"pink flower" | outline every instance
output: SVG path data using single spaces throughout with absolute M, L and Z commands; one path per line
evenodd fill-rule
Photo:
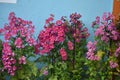
M 100 26 L 100 27 L 96 29 L 95 34 L 95 36 L 100 36 L 104 34 L 103 30 L 104 28 L 104 26 Z
M 11 47 L 10 47 L 8 42 L 4 42 L 3 45 L 2 53 L 3 51 L 3 53 L 7 53 L 7 55 L 13 54 L 12 53 Z
M 81 41 L 79 40 L 81 39 L 77 38 L 74 40 L 78 43 Z
M 70 15 L 70 24 L 71 25 L 68 30 L 70 30 L 68 31 L 68 35 L 69 33 L 72 33 L 72 36 L 78 44 L 79 43 L 83 37 L 83 39 L 85 39 L 88 38 L 89 35 L 88 30 L 87 28 L 83 28 L 83 25 L 82 22 L 79 20 L 81 18 L 81 15 L 80 14 L 74 13 Z M 72 27 L 70 28 L 70 27 Z M 72 24 L 72 25 L 71 24 Z M 77 25 L 77 26 L 76 25 Z M 75 27 L 76 26 L 76 27 Z
M 18 29 L 15 27 L 11 27 L 11 36 L 14 37 L 17 35 Z
M 48 75 L 48 71 L 46 70 L 44 70 L 43 73 L 43 75 L 47 76 Z
M 90 40 L 87 45 L 87 48 L 90 49 L 95 50 L 96 48 L 97 41 L 96 40 L 93 44 Z
M 4 35 L 5 40 L 9 40 L 11 36 L 12 35 L 8 32 L 7 31 Z
M 13 68 L 13 72 L 14 71 L 17 69 L 16 66 L 11 67 Z
M 110 64 L 110 68 L 115 68 L 119 65 L 115 62 L 111 61 L 109 62 Z
M 71 18 L 70 22 L 75 23 L 77 23 L 78 19 L 81 18 L 81 15 L 76 13 L 72 13 L 70 16 L 70 20 Z
M 96 54 L 95 56 L 96 45 L 97 43 L 96 40 L 93 44 L 90 40 L 87 45 L 88 52 L 86 54 L 86 58 L 90 60 L 99 60 L 99 58 Z
M 64 41 L 65 37 L 64 27 L 62 26 L 56 26 L 55 24 L 51 26 L 45 28 L 45 30 L 42 30 L 39 35 L 38 38 L 38 43 L 36 44 L 41 45 L 38 47 L 42 49 L 40 49 L 40 54 L 42 54 L 42 55 L 46 53 L 48 53 L 53 49 L 54 49 L 55 46 L 53 45 L 58 44 Z
M 107 15 L 107 13 L 105 12 L 102 17 L 102 20 L 105 21 L 106 21 Z
M 27 33 L 29 32 L 27 27 L 21 27 L 19 28 L 20 34 L 22 37 L 26 37 L 27 35 L 27 38 L 30 34 L 30 32 L 28 36 Z
M 61 25 L 62 24 L 62 20 L 57 20 L 56 23 L 56 25 Z
M 67 46 L 68 44 L 68 49 L 71 50 L 73 50 L 74 46 L 73 48 L 73 43 L 70 41 L 68 41 Z
M 108 18 L 106 19 L 111 20 L 115 19 L 115 17 L 109 12 L 108 14 Z
M 65 38 L 63 37 L 57 37 L 58 42 L 63 42 Z
M 118 40 L 119 38 L 120 33 L 118 33 L 118 32 L 113 21 L 114 18 L 112 14 L 110 13 L 104 13 L 102 17 L 102 20 L 100 24 L 96 30 L 95 29 L 95 34 L 96 38 L 98 35 L 101 39 L 103 41 L 106 43 L 110 40 Z
M 62 58 L 62 60 L 67 60 L 67 54 L 64 48 L 61 48 L 60 50 L 60 54 Z
M 20 37 L 16 39 L 14 43 L 14 45 L 18 48 L 22 48 L 23 47 L 22 43 L 22 39 Z
M 14 57 L 14 53 L 12 52 L 11 48 L 8 43 L 9 42 L 4 42 L 3 45 L 2 53 L 3 53 L 2 57 L 2 61 L 4 68 L 4 70 L 7 70 L 9 74 L 13 76 L 16 69 L 15 66 L 16 61 Z
M 114 40 L 117 40 L 119 36 L 119 34 L 116 30 L 112 30 L 111 32 L 112 36 L 110 37 Z
M 8 20 L 11 20 L 15 15 L 14 11 L 13 13 L 12 11 L 9 15 Z
M 11 76 L 14 76 L 15 74 L 12 70 L 10 73 Z
M 47 19 L 46 20 L 46 24 L 47 24 L 53 21 L 54 20 L 53 16 L 51 16 Z
M 114 30 L 114 26 L 108 25 L 108 26 L 107 30 L 110 31 Z
M 100 17 L 98 15 L 96 18 L 96 24 L 99 24 L 100 22 Z
M 40 52 L 39 47 L 40 49 L 40 45 L 38 44 L 37 44 L 34 46 L 35 50 L 35 54 L 38 54 Z
M 31 37 L 32 38 L 26 38 L 26 40 L 30 46 L 35 45 L 36 44 L 35 40 Z
M 83 31 L 88 31 L 88 28 L 85 27 L 85 29 L 84 27 L 82 31 L 85 32 Z
M 105 35 L 101 37 L 101 40 L 107 43 L 109 40 L 109 38 Z
M 4 29 L 0 29 L 0 33 L 1 35 L 4 31 Z
M 26 64 L 26 58 L 27 57 L 23 56 L 19 58 L 19 64 Z
M 29 34 L 33 34 L 34 32 L 34 26 L 30 26 L 29 29 Z
M 115 55 L 117 58 L 120 53 L 120 47 L 118 47 L 115 52 Z

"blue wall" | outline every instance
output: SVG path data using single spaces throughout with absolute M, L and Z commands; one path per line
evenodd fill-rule
M 4 23 L 7 23 L 7 19 L 9 12 L 13 11 L 17 14 L 16 15 L 26 20 L 30 20 L 34 22 L 32 23 L 36 26 L 35 31 L 36 36 L 35 34 L 36 37 L 41 29 L 42 30 L 43 27 L 45 22 L 45 19 L 49 17 L 49 14 L 53 13 L 55 15 L 56 19 L 60 18 L 62 16 L 69 16 L 71 13 L 76 12 L 81 14 L 82 16 L 82 20 L 86 25 L 86 27 L 88 27 L 91 34 L 93 34 L 91 27 L 90 28 L 91 23 L 95 18 L 95 17 L 99 15 L 100 17 L 103 13 L 104 12 L 112 12 L 112 10 L 113 0 L 17 0 L 17 2 L 16 4 L 0 3 L 0 27 L 3 27 Z M 89 38 L 92 39 L 93 35 Z

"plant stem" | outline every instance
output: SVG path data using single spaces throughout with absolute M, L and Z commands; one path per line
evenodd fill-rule
M 76 51 L 76 44 L 75 37 L 73 42 L 74 44 L 73 57 L 73 69 L 75 69 L 75 63 Z M 75 34 L 76 32 L 77 24 L 76 26 L 75 24 Z
M 54 68 L 54 57 L 53 53 L 49 53 L 51 54 L 51 63 Z M 53 72 L 53 67 L 51 70 L 51 74 L 53 75 L 54 71 Z M 54 51 L 54 50 L 53 49 L 53 51 Z
M 112 50 L 112 40 L 110 38 L 110 51 L 111 49 L 110 54 L 111 54 Z M 112 76 L 111 80 L 114 80 L 115 78 L 114 71 L 112 69 Z M 109 55 L 111 56 L 113 55 Z
M 74 46 L 73 57 L 73 69 L 75 69 L 75 62 L 76 52 L 76 48 L 75 50 L 76 46 L 76 43 L 74 38 Z

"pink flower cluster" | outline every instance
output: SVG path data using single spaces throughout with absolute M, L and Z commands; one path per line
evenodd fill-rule
M 53 18 L 54 16 L 52 13 L 48 19 L 46 19 L 46 24 L 53 23 L 51 22 L 55 19 Z
M 89 37 L 90 33 L 89 35 L 88 30 L 87 28 L 83 28 L 83 23 L 79 20 L 81 17 L 81 15 L 76 13 L 74 13 L 70 15 L 70 23 L 68 23 L 72 26 L 68 27 L 65 28 L 69 28 L 67 30 L 67 32 L 71 34 L 72 32 L 72 35 L 75 40 L 75 41 L 79 43 L 81 39 L 83 39 Z
M 62 16 L 61 20 L 58 20 L 54 23 L 53 21 L 54 19 L 54 15 L 51 15 L 47 20 L 46 18 L 46 23 L 44 27 L 44 30 L 41 31 L 38 37 L 37 44 L 36 46 L 35 44 L 35 51 L 36 53 L 40 53 L 42 55 L 46 53 L 48 53 L 53 50 L 56 46 L 57 45 L 64 44 L 64 40 L 68 40 L 68 41 L 67 45 L 69 50 L 73 50 L 74 48 L 74 43 L 73 45 L 72 41 L 69 40 L 68 36 L 72 36 L 72 37 L 75 41 L 79 43 L 81 41 L 79 40 L 86 39 L 89 35 L 88 30 L 87 28 L 83 28 L 83 23 L 79 20 L 81 17 L 81 15 L 76 13 L 74 13 L 70 15 L 70 21 L 67 21 L 64 16 L 63 18 Z M 67 53 L 64 48 L 61 48 L 59 51 L 62 58 L 62 60 L 66 60 L 67 58 Z
M 74 24 L 78 23 L 78 19 L 82 18 L 81 17 L 81 15 L 76 13 L 72 13 L 70 16 L 70 22 L 74 23 Z
M 19 64 L 26 64 L 26 58 L 27 57 L 23 56 L 19 58 Z
M 97 23 L 98 27 L 95 31 L 95 36 L 99 36 L 101 39 L 103 41 L 107 43 L 109 40 L 118 40 L 120 38 L 119 35 L 120 35 L 115 26 L 113 22 L 114 17 L 113 16 L 112 14 L 108 13 L 109 14 L 105 13 L 104 12 L 101 23 L 100 25 L 100 18 L 96 18 L 98 19 L 94 22 L 96 22 L 95 26 Z M 91 26 L 94 27 L 94 26 L 95 25 Z M 98 23 L 99 23 L 99 24 L 98 25 Z
M 4 29 L 0 29 L 0 33 L 1 35 L 4 31 Z
M 68 44 L 68 49 L 71 50 L 75 49 L 74 48 L 74 46 L 72 42 L 70 41 L 68 41 L 67 46 Z
M 111 61 L 109 62 L 110 64 L 110 68 L 115 68 L 119 65 L 115 62 Z
M 96 26 L 94 25 L 99 25 L 100 23 L 100 18 L 101 17 L 97 16 L 95 21 L 92 22 L 92 27 Z
M 46 70 L 44 70 L 43 73 L 43 75 L 47 76 L 48 75 L 48 71 Z
M 23 47 L 22 43 L 22 39 L 20 37 L 16 39 L 14 43 L 14 45 L 18 48 L 22 48 Z
M 67 60 L 67 54 L 64 48 L 61 48 L 60 51 L 60 55 L 62 56 L 62 60 Z
M 25 38 L 26 42 L 28 42 L 29 45 L 35 45 L 36 42 L 35 41 L 32 37 L 32 36 L 34 32 L 34 26 L 33 26 L 31 21 L 27 21 L 23 20 L 20 18 L 18 16 L 18 19 L 12 11 L 9 15 L 8 21 L 9 19 L 9 24 L 5 24 L 4 28 L 0 30 L 3 30 L 1 31 L 4 35 L 5 40 L 8 41 L 12 38 L 16 38 L 15 43 L 13 44 L 15 44 L 17 48 L 22 48 L 23 47 L 23 43 L 22 40 L 24 40 L 20 38 Z
M 120 53 L 120 44 L 117 44 L 117 49 L 115 51 L 115 56 L 118 57 Z
M 88 52 L 86 54 L 86 58 L 90 60 L 99 60 L 99 58 L 96 54 L 95 56 L 96 45 L 97 43 L 96 40 L 93 44 L 90 40 L 87 45 Z
M 14 57 L 15 55 L 12 51 L 10 46 L 9 46 L 8 42 L 4 42 L 3 45 L 3 47 L 2 54 L 3 52 L 2 57 L 2 61 L 4 68 L 3 69 L 8 71 L 9 74 L 13 76 L 14 76 L 16 70 L 16 66 L 15 65 L 16 61 Z
M 39 49 L 35 49 L 38 51 L 36 52 L 40 52 L 40 54 L 48 53 L 56 46 L 53 44 L 58 44 L 64 41 L 65 36 L 64 27 L 62 24 L 62 21 L 60 20 L 56 21 L 56 23 L 48 22 L 50 20 L 46 19 L 49 20 L 46 22 L 51 24 L 46 24 L 45 27 L 45 29 L 41 31 L 38 37 L 38 45 L 37 43 L 36 48 L 40 48 L 40 51 Z M 50 21 L 52 20 L 51 18 Z

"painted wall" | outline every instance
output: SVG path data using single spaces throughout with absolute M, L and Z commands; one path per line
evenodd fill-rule
M 35 31 L 36 36 L 35 34 L 36 37 L 41 29 L 42 30 L 43 27 L 45 22 L 45 19 L 49 17 L 49 14 L 53 13 L 55 15 L 56 19 L 60 18 L 62 16 L 69 16 L 71 13 L 76 12 L 81 14 L 82 16 L 82 20 L 86 25 L 86 27 L 88 27 L 91 34 L 93 34 L 91 27 L 90 28 L 91 23 L 95 18 L 95 17 L 99 15 L 100 17 L 103 13 L 104 12 L 112 12 L 112 10 L 113 0 L 17 0 L 17 2 L 16 4 L 0 3 L 0 27 L 3 27 L 4 23 L 6 23 L 8 22 L 7 19 L 9 12 L 13 11 L 17 14 L 16 15 L 26 20 L 30 20 L 34 22 L 32 23 L 36 26 Z M 92 39 L 93 35 L 91 35 L 90 39 Z

